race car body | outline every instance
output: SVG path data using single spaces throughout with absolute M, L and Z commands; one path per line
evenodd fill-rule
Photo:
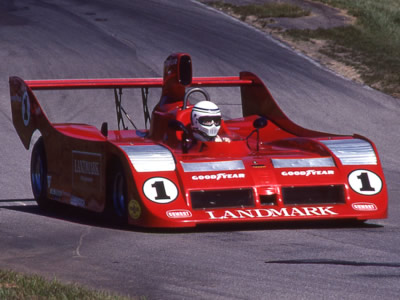
M 119 221 L 146 227 L 190 227 L 207 223 L 291 220 L 348 219 L 364 220 L 387 217 L 387 189 L 377 150 L 373 142 L 359 135 L 335 135 L 306 129 L 295 124 L 282 112 L 266 87 L 256 75 L 245 71 L 234 77 L 192 77 L 191 58 L 187 53 L 172 54 L 164 63 L 164 78 L 125 79 L 37 80 L 25 81 L 17 77 L 10 77 L 11 106 L 14 126 L 24 146 L 28 149 L 34 132 L 39 131 L 41 136 L 33 146 L 31 164 L 31 178 L 34 197 L 41 207 L 47 208 L 53 200 L 97 212 L 107 212 Z M 35 97 L 34 90 L 52 90 L 57 89 L 114 89 L 119 130 L 109 130 L 107 122 L 99 129 L 91 125 L 51 123 Z M 190 100 L 191 94 L 200 93 L 209 101 L 207 87 L 240 87 L 243 117 L 222 120 L 218 134 L 222 141 L 199 141 L 192 135 L 191 114 L 193 106 Z M 126 129 L 119 91 L 126 88 L 142 88 L 143 100 L 149 88 L 161 88 L 161 99 L 152 112 L 149 130 Z M 147 104 L 144 100 L 145 120 L 149 118 Z

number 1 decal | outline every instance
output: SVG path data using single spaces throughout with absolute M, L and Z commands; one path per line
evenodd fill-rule
M 383 185 L 382 181 L 378 175 L 368 170 L 355 170 L 348 176 L 348 180 L 351 188 L 356 192 L 363 195 L 373 195 L 378 194 L 381 190 Z
M 156 189 L 156 194 L 158 195 L 154 198 L 157 200 L 167 200 L 171 198 L 166 194 L 166 192 L 164 182 L 165 181 L 155 181 L 151 186 Z
M 160 177 L 154 177 L 147 180 L 143 185 L 143 192 L 148 199 L 154 202 L 162 204 L 168 203 L 174 201 L 178 195 L 178 190 L 175 184 L 170 180 L 166 178 Z
M 375 188 L 371 187 L 371 185 L 368 174 L 369 173 L 363 172 L 358 176 L 357 177 L 361 182 L 362 188 L 361 186 L 360 191 L 369 192 L 374 192 L 375 190 Z

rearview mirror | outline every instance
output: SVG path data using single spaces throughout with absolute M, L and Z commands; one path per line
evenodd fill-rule
M 267 118 L 263 116 L 260 117 L 255 120 L 254 119 L 253 126 L 254 128 L 259 129 L 266 127 L 266 126 L 268 122 Z

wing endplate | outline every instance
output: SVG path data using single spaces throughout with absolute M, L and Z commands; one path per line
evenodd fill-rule
M 31 138 L 34 131 L 38 129 L 42 133 L 52 126 L 32 91 L 25 81 L 18 77 L 10 77 L 9 81 L 13 124 L 22 142 L 26 149 L 29 149 Z

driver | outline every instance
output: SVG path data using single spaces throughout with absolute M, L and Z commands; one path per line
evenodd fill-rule
M 210 101 L 200 101 L 194 105 L 191 115 L 191 120 L 193 135 L 197 140 L 201 141 L 230 142 L 230 139 L 226 137 L 222 138 L 218 135 L 221 125 L 221 114 L 220 110 L 217 105 Z

